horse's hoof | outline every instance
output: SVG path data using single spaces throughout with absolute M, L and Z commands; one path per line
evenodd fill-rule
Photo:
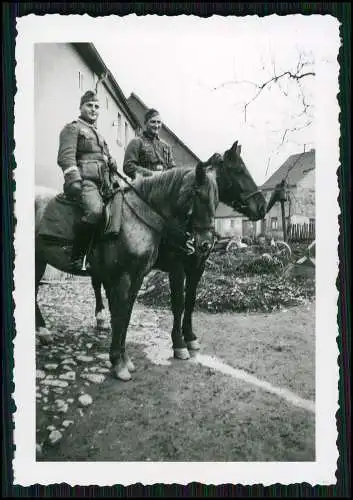
M 114 373 L 117 379 L 124 381 L 128 381 L 131 380 L 132 377 L 126 365 L 127 364 L 119 364 L 119 365 L 113 368 Z
M 174 348 L 174 357 L 178 359 L 185 360 L 190 359 L 190 353 L 189 353 L 187 348 Z
M 189 341 L 187 343 L 187 348 L 190 350 L 200 350 L 201 347 L 199 342 L 196 338 L 195 340 Z
M 97 313 L 96 317 L 96 321 L 97 329 L 104 330 L 110 329 L 109 328 L 109 324 L 106 318 L 102 312 L 101 311 Z
M 50 333 L 48 329 L 44 327 L 39 327 L 36 332 L 36 335 L 42 344 L 50 344 L 54 342 L 54 338 L 52 333 Z
M 135 372 L 136 370 L 134 363 L 132 361 L 128 355 L 124 355 L 123 360 L 124 358 L 125 365 L 127 368 L 129 372 Z

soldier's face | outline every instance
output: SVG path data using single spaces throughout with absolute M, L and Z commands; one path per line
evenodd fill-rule
M 162 118 L 158 115 L 154 115 L 145 123 L 146 131 L 152 134 L 153 135 L 158 135 L 159 132 L 162 124 L 161 119 Z
M 99 103 L 96 101 L 90 101 L 85 103 L 80 107 L 80 109 L 81 115 L 84 120 L 91 122 L 95 122 L 97 119 L 99 115 L 99 111 L 100 107 Z

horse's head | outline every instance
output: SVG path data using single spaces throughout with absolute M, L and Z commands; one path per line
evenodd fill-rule
M 233 208 L 246 216 L 251 220 L 258 220 L 264 218 L 266 211 L 266 201 L 264 195 L 257 186 L 245 165 L 240 155 L 241 148 L 237 140 L 228 151 L 226 151 L 223 156 L 219 154 L 212 155 L 210 159 L 204 163 L 199 163 L 208 170 L 215 170 L 216 172 L 220 201 Z
M 214 244 L 215 232 L 215 214 L 219 199 L 218 190 L 215 173 L 208 173 L 200 164 L 194 169 L 189 170 L 184 177 L 178 195 L 177 210 L 180 215 L 186 222 L 186 229 L 190 234 L 190 240 L 195 248 L 196 254 L 203 256 L 207 255 L 211 250 Z
M 134 188 L 138 190 L 143 199 L 163 217 L 167 222 L 168 229 L 171 235 L 174 226 L 179 227 L 184 238 L 189 233 L 190 248 L 194 249 L 199 254 L 204 255 L 209 252 L 214 243 L 215 212 L 218 204 L 218 190 L 215 172 L 208 172 L 200 165 L 195 168 L 179 167 L 156 173 L 150 177 L 141 178 L 134 182 Z M 176 232 L 180 234 L 178 228 Z

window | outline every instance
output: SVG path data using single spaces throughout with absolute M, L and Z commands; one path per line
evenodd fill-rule
M 233 229 L 235 226 L 235 221 L 236 220 L 232 219 L 230 221 L 230 227 Z
M 84 91 L 84 75 L 83 73 L 79 71 L 78 74 L 78 79 L 79 89 L 82 91 Z
M 126 121 L 125 124 L 125 148 L 127 147 L 128 143 L 128 137 L 129 139 L 128 131 L 129 133 L 128 129 L 128 125 Z
M 277 217 L 271 217 L 271 230 L 274 230 L 278 229 L 278 221 Z
M 109 99 L 107 95 L 106 97 L 106 107 L 107 111 L 109 107 Z
M 117 141 L 120 145 L 121 144 L 122 134 L 122 117 L 120 113 L 118 113 L 117 133 Z

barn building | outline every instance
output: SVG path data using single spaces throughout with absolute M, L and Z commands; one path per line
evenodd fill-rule
M 286 178 L 286 191 L 285 212 L 286 228 L 289 224 L 294 225 L 307 225 L 313 227 L 315 226 L 315 149 L 296 154 L 291 155 L 274 173 L 261 187 L 268 201 L 276 185 Z M 280 203 L 276 203 L 266 215 L 266 217 L 262 224 L 261 232 L 282 239 L 283 234 L 281 208 Z

